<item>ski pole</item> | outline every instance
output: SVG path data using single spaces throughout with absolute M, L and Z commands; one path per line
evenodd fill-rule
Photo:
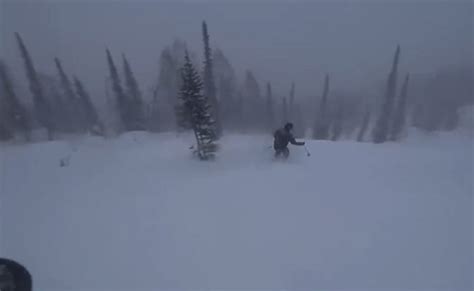
M 304 148 L 308 157 L 312 155 L 311 154 L 305 144 L 304 147 Z

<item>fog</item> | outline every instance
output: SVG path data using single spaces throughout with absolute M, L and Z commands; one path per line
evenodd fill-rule
M 80 290 L 90 288 L 126 290 L 153 289 L 265 288 L 299 290 L 313 288 L 375 288 L 472 290 L 472 244 L 472 133 L 474 128 L 473 59 L 473 3 L 469 1 L 380 0 L 308 1 L 91 1 L 28 1 L 0 0 L 0 256 L 10 257 L 27 266 L 40 290 Z M 7 271 L 0 266 L 0 289 Z
M 94 98 L 102 98 L 104 91 L 104 78 L 108 75 L 104 48 L 109 47 L 115 55 L 127 53 L 144 93 L 148 94 L 158 76 L 158 63 L 160 52 L 176 38 L 183 39 L 199 58 L 202 54 L 201 20 L 207 21 L 213 47 L 222 49 L 237 71 L 239 80 L 243 79 L 243 70 L 252 69 L 260 83 L 271 81 L 277 95 L 287 94 L 292 81 L 296 81 L 298 96 L 313 96 L 320 91 L 324 74 L 331 74 L 333 87 L 361 91 L 372 88 L 375 83 L 385 79 L 394 49 L 398 43 L 402 48 L 401 66 L 403 72 L 418 73 L 431 72 L 442 66 L 472 63 L 472 2 L 467 1 L 271 1 L 159 1 L 19 1 L 1 0 L 1 32 L 0 55 L 13 70 L 16 80 L 24 78 L 22 62 L 13 33 L 18 32 L 23 36 L 39 71 L 55 74 L 53 57 L 62 58 L 67 71 L 80 76 L 94 94 Z

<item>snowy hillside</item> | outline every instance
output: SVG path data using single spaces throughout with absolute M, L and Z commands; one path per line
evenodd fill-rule
M 38 290 L 80 290 L 199 289 L 337 289 L 472 289 L 473 266 L 472 207 L 472 140 L 459 137 L 419 137 L 404 142 L 379 145 L 349 142 L 307 142 L 312 157 L 307 157 L 302 147 L 291 147 L 291 158 L 285 162 L 272 162 L 271 137 L 225 136 L 216 162 L 202 162 L 192 159 L 189 150 L 191 138 L 170 134 L 152 135 L 132 133 L 116 139 L 106 140 L 93 138 L 22 145 L 2 145 L 1 154 L 1 255 L 17 259 L 31 270 Z

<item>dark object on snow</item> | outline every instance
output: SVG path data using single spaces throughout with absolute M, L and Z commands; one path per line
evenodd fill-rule
M 274 141 L 275 157 L 279 157 L 281 154 L 286 159 L 289 155 L 289 150 L 287 147 L 289 143 L 296 145 L 301 146 L 305 145 L 305 142 L 297 142 L 291 132 L 292 128 L 293 130 L 293 125 L 292 123 L 289 123 L 285 124 L 284 128 L 278 129 L 274 134 Z
M 25 267 L 18 263 L 12 260 L 4 258 L 0 258 L 0 290 L 5 291 L 32 291 L 32 279 L 31 275 Z

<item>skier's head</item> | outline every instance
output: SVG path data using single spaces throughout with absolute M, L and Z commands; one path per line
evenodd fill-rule
M 289 122 L 285 124 L 285 127 L 284 125 L 285 130 L 290 131 L 293 129 L 293 124 L 290 122 Z

